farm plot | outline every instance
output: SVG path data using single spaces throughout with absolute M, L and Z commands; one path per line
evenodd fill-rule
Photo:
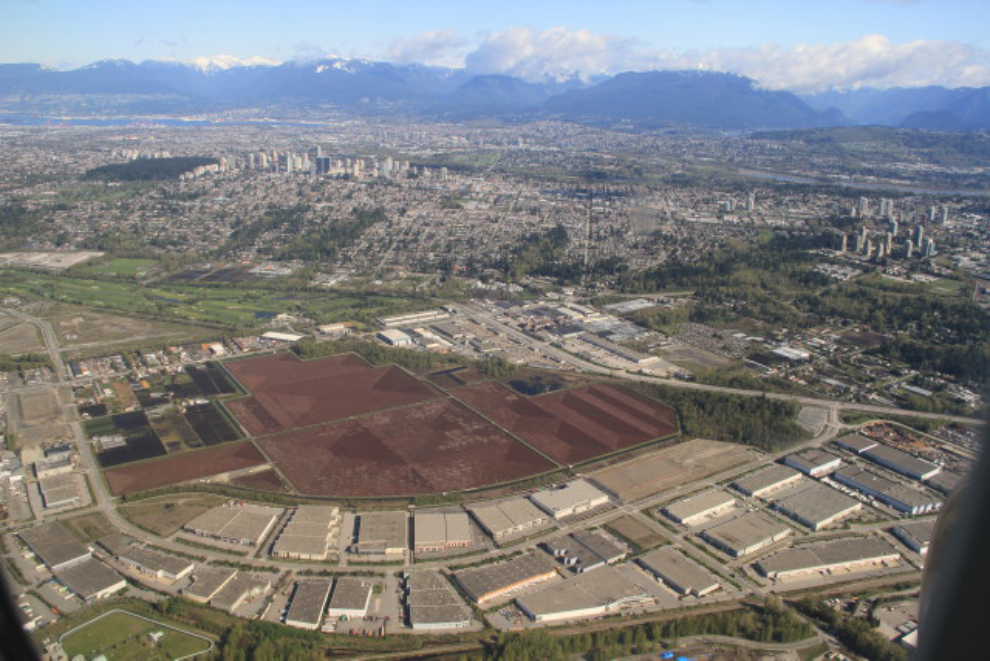
M 228 402 L 226 406 L 251 435 L 264 435 L 299 427 L 308 426 L 380 410 L 409 405 L 441 397 L 438 391 L 398 367 L 372 367 L 357 355 L 347 354 L 311 361 L 300 361 L 291 353 L 228 362 L 225 366 L 252 395 Z
M 158 436 L 152 428 L 144 411 L 135 411 L 87 421 L 83 425 L 88 436 L 96 438 L 100 448 L 97 454 L 97 459 L 101 467 L 106 468 L 126 463 L 148 459 L 166 454 L 166 450 Z
M 114 495 L 120 495 L 167 486 L 191 480 L 206 478 L 233 471 L 254 467 L 266 463 L 264 458 L 251 443 L 247 442 L 225 444 L 204 450 L 185 453 L 162 459 L 112 468 L 103 473 Z
M 185 411 L 185 418 L 205 445 L 210 446 L 232 441 L 237 439 L 241 436 L 215 404 L 208 403 L 188 406 Z
M 552 464 L 460 404 L 448 399 L 394 411 L 389 411 L 267 437 L 260 441 L 262 448 L 300 492 L 313 495 L 384 496 L 452 491 L 504 482 L 553 469 Z
M 619 386 L 601 384 L 555 392 L 537 397 L 524 397 L 499 384 L 487 383 L 458 389 L 452 394 L 561 464 L 576 464 L 613 452 L 638 445 L 651 440 L 666 437 L 677 432 L 676 414 L 670 407 Z

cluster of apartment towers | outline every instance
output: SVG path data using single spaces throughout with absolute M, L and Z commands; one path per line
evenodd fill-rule
M 840 237 L 840 251 L 857 253 L 868 259 L 882 260 L 895 257 L 894 242 L 900 230 L 899 220 L 894 216 L 894 203 L 893 199 L 881 198 L 879 215 L 889 220 L 887 232 L 870 234 L 864 224 L 852 237 L 853 244 L 850 248 L 850 235 L 843 233 Z M 917 223 L 904 239 L 900 255 L 903 259 L 912 259 L 916 254 L 922 258 L 932 258 L 935 254 L 935 241 L 930 237 L 925 237 L 924 225 Z M 946 224 L 949 212 L 947 206 L 932 206 L 928 213 L 928 222 Z M 866 218 L 870 216 L 869 199 L 861 196 L 852 211 L 853 218 Z

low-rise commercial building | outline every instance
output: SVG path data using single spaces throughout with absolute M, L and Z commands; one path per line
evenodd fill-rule
M 523 497 L 516 497 L 495 502 L 479 504 L 468 508 L 481 527 L 497 542 L 539 527 L 551 522 L 549 516 Z
M 285 620 L 285 624 L 301 629 L 315 630 L 319 628 L 330 591 L 332 580 L 324 578 L 309 580 L 297 581 Z
M 416 571 L 405 576 L 405 601 L 407 620 L 413 630 L 444 630 L 465 628 L 471 624 L 471 610 L 462 600 L 446 579 L 437 572 L 425 571 Z
M 407 512 L 388 511 L 384 512 L 369 512 L 358 514 L 358 523 L 357 542 L 352 550 L 358 554 L 367 555 L 404 556 L 408 549 L 408 516 Z
M 850 538 L 813 543 L 799 548 L 792 548 L 774 553 L 756 563 L 755 567 L 759 573 L 771 579 L 786 580 L 817 574 L 868 569 L 896 561 L 901 556 L 891 545 L 877 538 Z
M 457 548 L 469 548 L 472 544 L 472 540 L 468 515 L 464 512 L 433 512 L 417 511 L 414 516 L 413 527 L 414 549 L 415 553 L 442 552 Z
M 232 501 L 224 505 L 210 509 L 184 525 L 183 530 L 198 536 L 230 544 L 249 546 L 258 546 L 272 529 L 283 510 L 270 507 Z
M 584 479 L 578 479 L 560 486 L 530 495 L 531 500 L 542 509 L 558 520 L 597 508 L 608 503 L 609 496 Z
M 951 494 L 963 480 L 963 476 L 953 472 L 945 470 L 941 470 L 935 475 L 925 480 L 926 485 L 939 491 L 947 495 Z
M 76 475 L 68 473 L 43 477 L 38 480 L 38 488 L 45 508 L 48 509 L 78 505 L 80 501 L 76 480 Z
M 719 490 L 712 489 L 676 502 L 664 508 L 663 513 L 669 518 L 683 525 L 690 526 L 698 524 L 708 518 L 728 512 L 735 508 L 738 502 L 735 498 Z
M 182 595 L 187 598 L 198 603 L 209 603 L 235 576 L 239 572 L 235 569 L 218 567 L 200 567 L 194 571 L 190 584 L 182 590 Z
M 54 572 L 56 579 L 84 601 L 88 602 L 106 598 L 126 588 L 127 584 L 124 578 L 95 558 L 90 557 L 85 560 Z
M 929 519 L 920 521 L 906 522 L 894 527 L 891 532 L 910 549 L 922 555 L 926 555 L 931 541 L 934 535 L 936 519 Z
M 718 589 L 720 585 L 718 578 L 708 570 L 671 546 L 666 546 L 655 550 L 637 559 L 638 564 L 654 576 L 658 580 L 672 589 L 680 595 L 701 597 Z
M 276 557 L 312 561 L 321 561 L 327 559 L 330 550 L 337 542 L 341 518 L 338 508 L 330 506 L 302 505 L 297 508 L 279 534 L 272 546 L 272 555 Z
M 795 521 L 817 531 L 862 509 L 862 503 L 851 497 L 823 484 L 816 483 L 795 493 L 785 494 L 773 503 L 773 507 Z
M 875 498 L 906 515 L 915 516 L 939 510 L 941 506 L 941 500 L 919 491 L 876 475 L 858 467 L 846 467 L 835 472 L 831 477 L 838 483 L 856 490 L 868 496 Z
M 651 598 L 643 587 L 633 583 L 614 567 L 606 567 L 594 572 L 585 573 L 570 579 L 550 585 L 536 592 L 517 598 L 515 604 L 536 622 L 547 622 L 598 617 L 632 606 L 652 602 Z
M 741 557 L 751 554 L 784 538 L 792 533 L 792 528 L 764 514 L 757 512 L 748 512 L 740 516 L 712 527 L 700 533 L 701 537 L 717 548 L 734 557 Z
M 809 476 L 818 477 L 828 474 L 838 469 L 841 465 L 840 457 L 817 448 L 813 448 L 784 457 L 784 464 L 794 468 Z
M 628 550 L 599 531 L 577 531 L 572 534 L 555 538 L 544 544 L 547 551 L 557 560 L 576 573 L 581 573 L 619 561 L 626 556 Z
M 453 576 L 472 600 L 479 604 L 484 604 L 521 588 L 553 578 L 557 574 L 552 565 L 543 557 L 530 552 L 510 559 L 483 566 L 457 571 Z
M 798 483 L 803 479 L 800 473 L 787 466 L 775 464 L 744 476 L 734 481 L 731 486 L 744 494 L 754 497 L 763 497 L 773 492 Z
M 852 434 L 841 437 L 835 441 L 836 445 L 853 453 L 858 454 L 877 446 L 878 442 L 859 434 Z
M 40 524 L 16 533 L 28 547 L 51 571 L 56 572 L 83 562 L 91 557 L 90 552 L 85 548 L 58 522 L 49 522 Z
M 898 449 L 884 444 L 877 445 L 861 452 L 860 455 L 875 463 L 898 473 L 919 481 L 923 481 L 934 476 L 941 470 L 939 466 Z
M 188 559 L 170 555 L 132 543 L 119 548 L 115 554 L 119 561 L 139 572 L 160 580 L 173 583 L 191 574 L 195 567 L 195 563 Z
M 263 574 L 251 574 L 238 571 L 235 576 L 219 589 L 209 601 L 209 605 L 232 613 L 249 600 L 266 594 L 272 587 L 271 576 Z
M 343 616 L 350 618 L 359 618 L 367 615 L 374 586 L 372 580 L 356 577 L 340 577 L 335 583 L 327 611 L 327 616 L 339 618 Z

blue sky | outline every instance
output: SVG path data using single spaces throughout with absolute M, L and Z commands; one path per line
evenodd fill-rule
M 532 79 L 613 73 L 624 69 L 701 67 L 735 71 L 753 76 L 770 87 L 917 84 L 990 84 L 990 2 L 986 0 L 503 0 L 485 3 L 468 0 L 278 0 L 0 0 L 0 62 L 36 62 L 67 69 L 114 56 L 133 60 L 164 58 L 186 60 L 223 55 L 242 59 L 259 58 L 279 62 L 330 53 L 379 60 L 420 61 L 508 73 Z

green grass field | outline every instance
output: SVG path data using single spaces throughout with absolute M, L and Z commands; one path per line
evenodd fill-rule
M 83 266 L 78 269 L 77 273 L 81 275 L 87 274 L 106 275 L 121 277 L 141 277 L 154 271 L 158 270 L 159 264 L 157 260 L 151 259 L 127 258 L 116 258 L 106 263 L 93 266 Z
M 207 651 L 211 645 L 208 641 L 179 631 L 160 623 L 145 620 L 124 611 L 112 611 L 64 635 L 61 642 L 69 658 L 81 655 L 89 659 L 102 654 L 110 660 L 168 661 Z M 161 631 L 165 635 L 155 644 L 149 638 L 149 634 Z

